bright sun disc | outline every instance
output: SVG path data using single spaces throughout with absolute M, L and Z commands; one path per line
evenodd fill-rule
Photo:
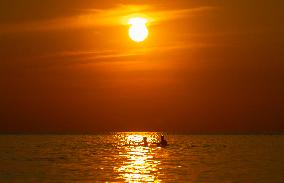
M 130 24 L 131 25 L 129 29 L 129 36 L 133 41 L 137 42 L 141 42 L 145 40 L 148 36 L 149 33 L 147 28 L 146 25 L 146 24 L 148 21 L 147 19 L 143 18 L 135 17 L 137 18 L 133 18 L 129 19 L 128 24 Z

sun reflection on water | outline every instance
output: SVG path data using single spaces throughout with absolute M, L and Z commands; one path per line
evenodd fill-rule
M 158 133 L 122 133 L 119 134 L 117 134 L 119 141 L 117 147 L 119 150 L 119 157 L 122 161 L 120 166 L 114 168 L 114 171 L 119 172 L 120 178 L 127 182 L 160 182 L 159 177 L 159 166 L 161 162 L 154 157 L 158 156 L 159 147 L 151 146 L 151 143 L 158 141 Z M 141 145 L 143 137 L 147 137 L 147 140 L 149 144 L 149 147 L 145 147 Z

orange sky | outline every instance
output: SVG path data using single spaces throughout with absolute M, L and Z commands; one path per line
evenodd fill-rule
M 192 1 L 187 0 L 167 1 L 111 1 L 77 0 L 47 1 L 25 0 L 1 0 L 0 8 L 0 132 L 77 132 L 146 130 L 157 131 L 226 132 L 284 131 L 284 23 L 284 2 L 280 0 L 263 1 L 257 0 L 234 0 L 230 1 L 216 0 Z M 139 44 L 129 40 L 127 19 L 133 16 L 143 16 L 149 19 L 148 29 L 150 34 L 146 41 Z

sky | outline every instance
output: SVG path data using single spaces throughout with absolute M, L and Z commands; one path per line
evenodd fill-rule
M 284 0 L 205 0 L 201 1 L 191 0 L 168 1 L 164 0 L 148 0 L 144 1 L 132 0 L 103 1 L 93 0 L 48 0 L 44 1 L 32 0 L 0 0 L 0 133 L 16 132 L 55 133 L 111 131 L 166 131 L 191 132 L 284 132 Z M 149 36 L 144 42 L 136 43 L 129 39 L 127 19 L 136 16 L 142 16 L 148 19 Z

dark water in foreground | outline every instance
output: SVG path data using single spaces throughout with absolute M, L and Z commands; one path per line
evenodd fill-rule
M 165 148 L 153 146 L 148 147 L 136 146 L 143 136 L 147 136 L 150 142 L 156 142 L 159 138 L 160 133 L 115 133 L 111 134 L 89 135 L 0 135 L 0 182 L 185 182 L 208 183 L 259 183 L 263 182 L 268 183 L 284 183 L 284 136 L 278 135 L 179 135 L 167 134 L 166 137 L 170 145 Z

